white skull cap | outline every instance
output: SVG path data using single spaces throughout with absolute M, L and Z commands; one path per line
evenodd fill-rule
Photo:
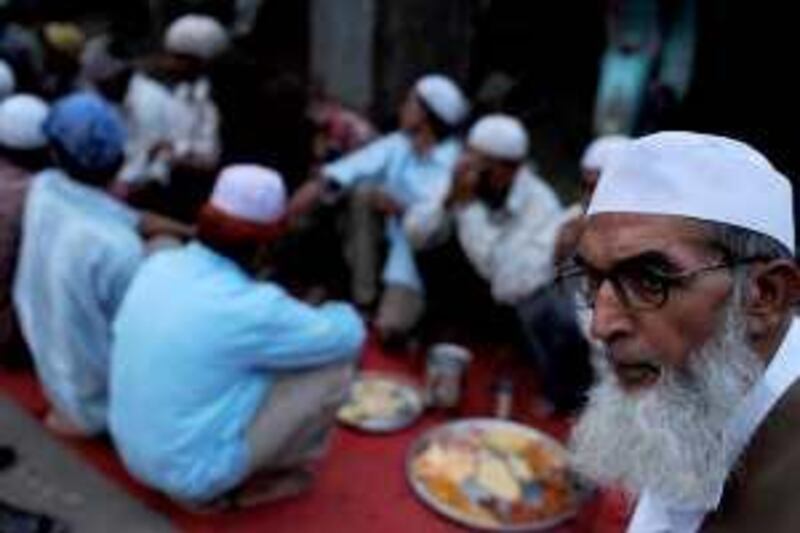
M 197 57 L 204 60 L 214 59 L 227 49 L 229 42 L 227 31 L 217 20 L 210 16 L 194 14 L 187 14 L 173 21 L 166 31 L 164 42 L 165 49 L 169 52 Z
M 517 119 L 511 116 L 502 114 L 492 114 L 482 118 L 473 125 L 468 134 L 467 145 L 491 157 L 514 161 L 522 161 L 528 154 L 528 135 L 522 123 Z
M 48 116 L 50 107 L 45 101 L 36 96 L 28 94 L 15 94 L 0 102 L 0 145 L 9 148 L 19 150 L 33 150 L 45 147 L 48 142 L 43 130 L 43 126 Z
M 443 121 L 450 126 L 457 126 L 465 119 L 469 111 L 469 103 L 461 90 L 455 82 L 446 76 L 435 74 L 431 74 L 422 77 L 416 82 L 414 89 L 416 93 L 430 109 L 434 113 Z
M 697 133 L 673 131 L 653 134 L 631 141 L 603 171 L 587 211 L 589 217 L 603 213 L 623 213 L 673 215 L 728 224 L 753 231 L 773 238 L 795 253 L 795 233 L 791 182 L 774 168 L 764 156 L 745 143 L 724 137 Z
M 211 196 L 210 204 L 214 207 L 233 217 L 258 224 L 266 224 L 274 222 L 282 218 L 285 214 L 287 201 L 285 188 L 282 177 L 278 172 L 266 167 L 250 164 L 238 164 L 226 167 L 220 172 Z

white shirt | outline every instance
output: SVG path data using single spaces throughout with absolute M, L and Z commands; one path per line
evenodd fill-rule
M 132 79 L 123 106 L 128 123 L 129 137 L 126 146 L 126 161 L 120 173 L 120 179 L 127 183 L 139 183 L 152 179 L 168 181 L 169 166 L 168 161 L 153 156 L 152 149 L 160 143 L 171 143 L 176 158 L 192 157 L 213 164 L 218 160 L 221 149 L 219 135 L 219 114 L 210 94 L 210 82 L 204 78 L 191 82 L 181 83 L 172 90 L 161 83 L 142 74 L 136 74 Z
M 558 233 L 563 217 L 561 204 L 552 189 L 526 166 L 522 166 L 515 177 L 502 209 L 490 210 L 482 201 L 474 200 L 452 212 L 458 240 L 475 271 L 490 283 L 495 301 L 513 304 L 551 281 L 553 274 L 553 254 Z M 409 212 L 403 226 L 411 243 L 418 247 L 425 247 L 447 223 L 448 216 L 441 203 Z
M 728 460 L 731 468 L 771 409 L 800 376 L 800 324 L 796 318 L 792 323 L 783 342 L 761 378 L 750 391 L 737 409 L 728 426 L 734 442 L 735 455 Z M 722 498 L 724 485 L 720 485 L 713 501 L 701 502 L 694 506 L 677 505 L 650 491 L 645 490 L 640 498 L 628 529 L 628 533 L 692 533 L 698 531 L 707 513 L 717 508 Z

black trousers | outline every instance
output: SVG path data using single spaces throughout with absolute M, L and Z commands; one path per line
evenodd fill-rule
M 590 361 L 590 347 L 578 325 L 574 305 L 571 299 L 567 299 L 553 287 L 549 286 L 540 290 L 518 303 L 515 307 L 527 350 L 535 360 L 542 375 L 542 384 L 544 395 L 558 411 L 572 411 L 581 407 L 585 402 L 587 392 L 593 381 L 593 371 Z

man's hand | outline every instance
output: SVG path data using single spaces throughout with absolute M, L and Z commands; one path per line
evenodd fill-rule
M 475 197 L 480 174 L 472 165 L 459 165 L 456 170 L 451 189 L 445 203 L 447 207 L 464 204 L 472 201 Z
M 287 216 L 290 221 L 306 214 L 316 207 L 319 202 L 324 190 L 325 182 L 320 178 L 315 178 L 307 181 L 296 190 L 288 202 L 287 211 Z
M 151 146 L 148 152 L 148 159 L 152 161 L 156 159 L 163 159 L 168 161 L 174 158 L 175 152 L 172 142 L 167 140 L 160 140 Z

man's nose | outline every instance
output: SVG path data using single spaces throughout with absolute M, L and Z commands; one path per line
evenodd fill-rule
M 609 280 L 605 280 L 600 284 L 595 297 L 591 326 L 591 336 L 601 341 L 608 342 L 619 335 L 630 333 L 632 329 L 632 323 L 630 312 L 618 291 Z

